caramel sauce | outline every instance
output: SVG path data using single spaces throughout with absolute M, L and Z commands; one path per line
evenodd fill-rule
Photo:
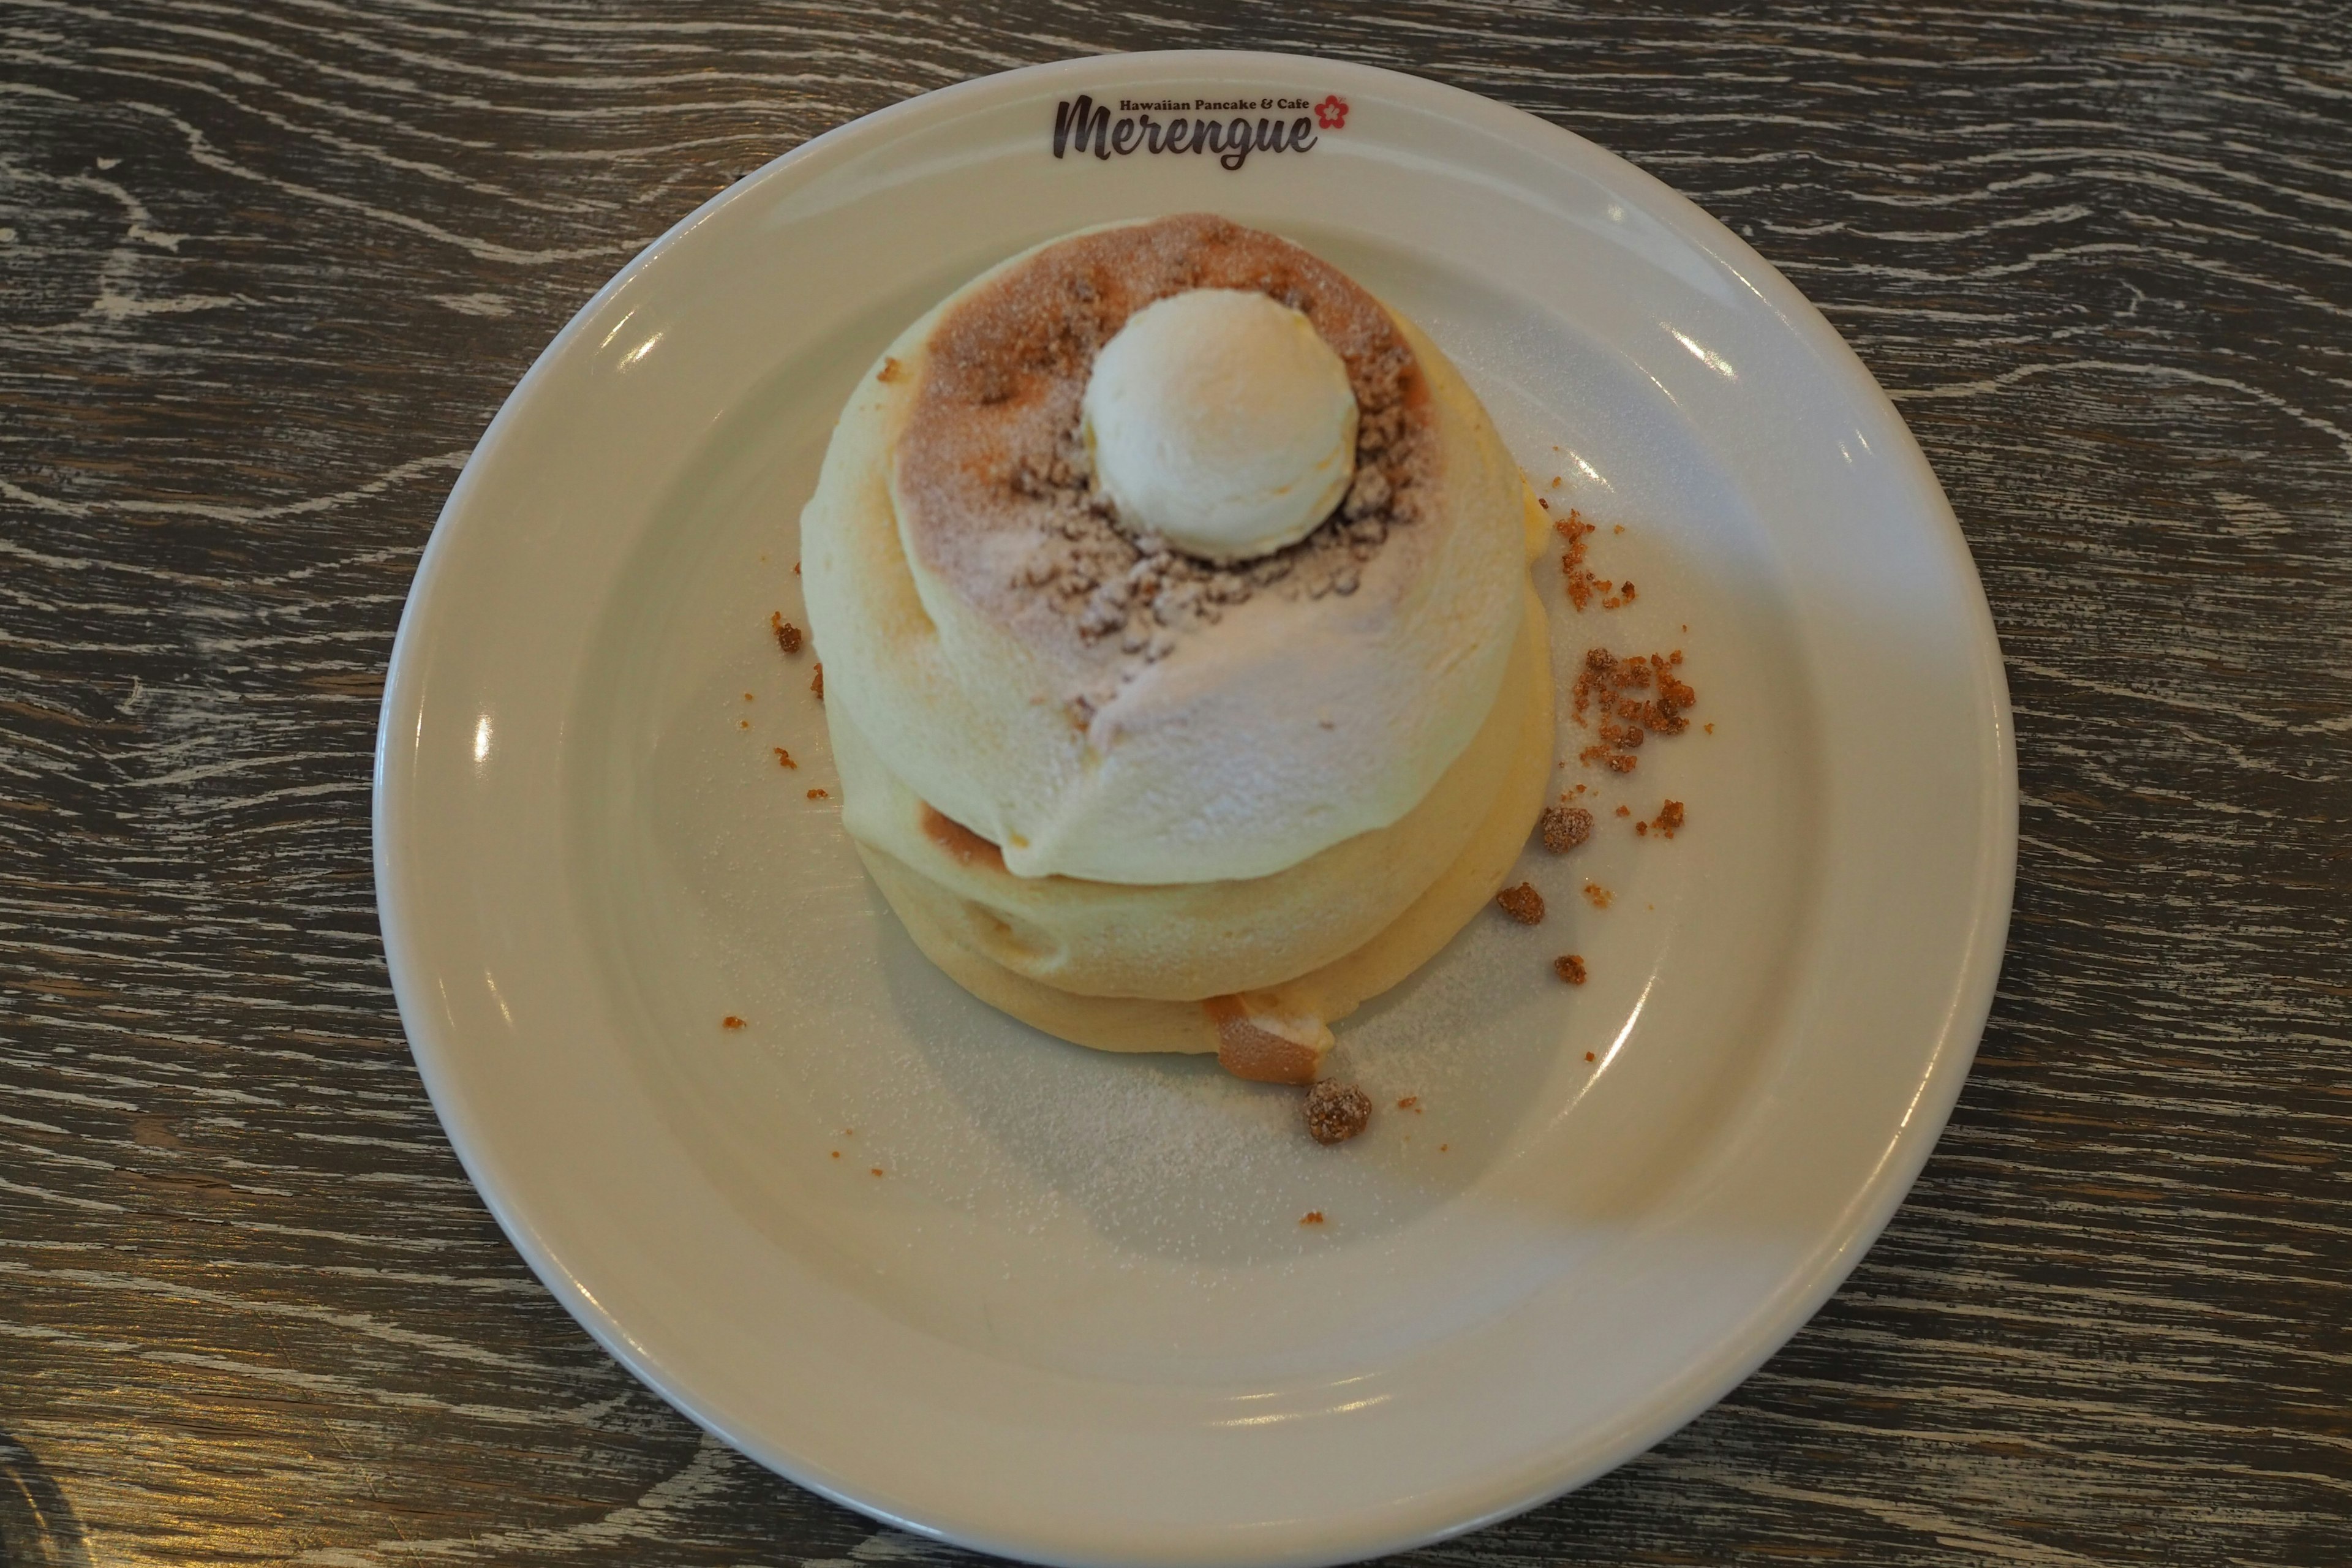
M 962 865 L 981 864 L 999 871 L 1005 869 L 1000 847 L 925 803 L 922 808 L 921 825 L 925 835 Z

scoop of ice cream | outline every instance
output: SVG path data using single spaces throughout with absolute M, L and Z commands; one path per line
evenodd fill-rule
M 1353 474 L 1359 410 L 1345 364 L 1304 314 L 1256 290 L 1199 289 L 1166 297 L 1136 312 L 1099 352 L 1084 395 L 1082 428 L 1097 479 L 1131 535 L 1157 534 L 1181 551 L 1218 562 L 1251 560 L 1299 540 L 1328 516 L 1346 493 Z

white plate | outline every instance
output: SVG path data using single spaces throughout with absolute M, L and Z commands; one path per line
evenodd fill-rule
M 1936 481 L 1891 406 L 1820 315 L 1745 245 L 1659 184 L 1570 134 L 1487 100 L 1396 74 L 1284 56 L 1177 52 L 1066 62 L 935 92 L 821 137 L 708 204 L 622 272 L 550 346 L 475 451 L 425 554 L 394 656 L 377 758 L 376 869 L 390 969 L 419 1068 L 467 1170 L 532 1268 L 613 1354 L 711 1432 L 794 1479 L 887 1521 L 1013 1556 L 1066 1563 L 1326 1563 L 1403 1547 L 1510 1514 L 1601 1473 L 1690 1419 L 1780 1344 L 1844 1276 L 1899 1201 L 1945 1121 L 1987 1014 L 2015 859 L 2013 765 L 1998 647 L 1967 551 Z M 1371 1133 L 1335 1151 L 1298 1135 L 1294 1096 L 1226 1079 L 1208 1061 L 1099 1057 L 1034 1035 L 968 999 L 922 962 L 867 885 L 839 829 L 819 707 L 767 632 L 772 610 L 799 620 L 794 528 L 837 406 L 883 343 L 940 293 L 1011 251 L 1079 225 L 1205 208 L 1297 237 L 1418 319 L 1458 362 L 1546 493 L 1586 510 L 1601 574 L 1641 584 L 1633 607 L 1574 615 L 1543 567 L 1563 667 L 1587 647 L 1685 647 L 1705 730 L 1654 742 L 1628 780 L 1564 769 L 1603 788 L 1601 830 L 1578 856 L 1527 859 L 1555 912 L 1535 931 L 1482 918 L 1418 977 L 1342 1026 L 1343 1063 L 1384 1106 Z M 1347 100 L 1346 123 L 1228 173 L 1204 155 L 1053 156 L 1055 104 L 1093 99 Z M 1680 837 L 1640 839 L 1608 807 L 1688 804 Z M 1582 952 L 1591 983 L 1560 985 L 1549 959 Z M 1605 911 L 1576 895 L 1587 878 L 1615 891 Z

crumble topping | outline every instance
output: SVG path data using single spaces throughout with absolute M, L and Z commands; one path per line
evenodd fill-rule
M 1520 924 L 1534 925 L 1538 923 L 1545 918 L 1545 903 L 1541 894 L 1529 883 L 1524 882 L 1516 887 L 1506 889 L 1496 896 L 1496 903 L 1508 917 Z
M 1368 1125 L 1372 1109 L 1370 1098 L 1359 1088 L 1328 1079 L 1315 1083 L 1304 1099 L 1303 1113 L 1309 1134 L 1320 1144 L 1334 1145 L 1360 1134 Z
M 1577 510 L 1571 509 L 1567 518 L 1554 521 L 1554 530 L 1565 542 L 1561 563 L 1566 593 L 1574 608 L 1580 613 L 1587 608 L 1593 595 L 1597 579 L 1586 564 L 1587 546 L 1586 538 L 1595 531 L 1595 525 L 1584 522 Z M 1548 510 L 1549 502 L 1539 501 Z
M 1438 462 L 1433 408 L 1415 358 L 1381 304 L 1344 275 L 1284 239 L 1202 214 L 1076 237 L 1045 248 L 973 293 L 939 322 L 899 445 L 896 490 L 911 549 L 965 596 L 1090 658 L 1099 669 L 1066 704 L 1073 722 L 1085 725 L 1120 686 L 1262 593 L 1298 601 L 1355 595 L 1420 515 Z M 1097 353 L 1136 311 L 1161 298 L 1197 288 L 1254 289 L 1306 315 L 1344 363 L 1359 406 L 1356 477 L 1338 509 L 1304 540 L 1256 561 L 1223 566 L 1177 551 L 1158 536 L 1125 532 L 1095 484 L 1078 433 L 1082 396 Z
M 1675 736 L 1689 727 L 1684 713 L 1696 703 L 1696 691 L 1675 673 L 1683 662 L 1683 652 L 1619 657 L 1605 647 L 1589 648 L 1573 688 L 1571 715 L 1579 726 L 1596 730 L 1598 743 L 1582 749 L 1578 758 L 1589 766 L 1596 763 L 1621 773 L 1633 771 L 1639 760 L 1633 754 L 1651 734 Z
M 1545 849 L 1556 854 L 1566 854 L 1589 840 L 1593 826 L 1592 814 L 1585 808 L 1555 805 L 1545 808 L 1539 818 L 1539 826 Z
M 1565 519 L 1555 520 L 1553 528 L 1564 542 L 1561 563 L 1566 595 L 1575 609 L 1582 613 L 1597 596 L 1603 609 L 1615 610 L 1638 600 L 1636 584 L 1629 579 L 1621 584 L 1598 576 L 1587 563 L 1587 538 L 1597 531 L 1597 526 L 1584 521 L 1580 512 L 1572 507 Z M 1548 511 L 1549 501 L 1538 497 L 1538 505 Z M 1614 526 L 1616 535 L 1625 532 L 1622 523 Z M 1557 476 L 1552 482 L 1556 488 L 1561 481 Z

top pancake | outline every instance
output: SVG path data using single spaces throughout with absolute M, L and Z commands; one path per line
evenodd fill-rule
M 918 563 L 980 610 L 1093 674 L 1071 697 L 1084 710 L 1113 692 L 1117 677 L 1174 652 L 1179 641 L 1257 594 L 1397 595 L 1411 587 L 1431 544 L 1402 531 L 1432 476 L 1436 441 L 1426 379 L 1386 310 L 1345 275 L 1283 238 L 1204 214 L 1086 232 L 1045 248 L 972 289 L 940 318 L 898 450 L 894 492 L 906 544 Z M 1301 312 L 1341 358 L 1359 406 L 1358 479 L 1347 501 L 1307 538 L 1265 558 L 1223 569 L 1123 532 L 1088 483 L 1078 431 L 1081 401 L 1097 353 L 1138 310 L 1192 289 L 1252 289 Z
M 968 284 L 904 331 L 847 402 L 803 521 L 803 581 L 829 700 L 852 717 L 878 759 L 930 805 L 1000 847 L 1013 874 L 1161 884 L 1266 876 L 1407 814 L 1461 752 L 1492 706 L 1513 637 L 1526 562 L 1518 475 L 1475 399 L 1435 347 L 1358 286 L 1294 245 L 1213 217 L 1189 216 L 1083 232 L 1014 258 Z M 1227 571 L 1120 531 L 1087 482 L 1076 426 L 1093 354 L 1134 310 L 1172 291 L 1200 286 L 1262 288 L 1304 312 L 1340 355 L 1360 402 L 1360 483 L 1333 519 L 1276 555 Z

